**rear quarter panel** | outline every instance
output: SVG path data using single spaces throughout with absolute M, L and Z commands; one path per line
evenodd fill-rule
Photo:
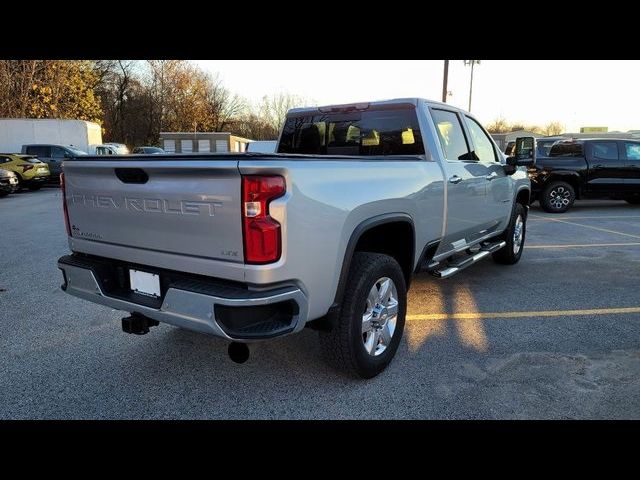
M 310 319 L 324 315 L 333 303 L 346 250 L 351 235 L 359 224 L 378 215 L 394 213 L 408 214 L 414 220 L 415 240 L 414 264 L 427 242 L 440 237 L 442 229 L 444 204 L 443 181 L 440 167 L 436 162 L 420 159 L 413 161 L 381 160 L 373 158 L 366 160 L 250 160 L 240 161 L 239 167 L 241 174 L 261 174 L 270 173 L 283 175 L 287 183 L 287 195 L 270 203 L 270 214 L 282 224 L 283 254 L 278 263 L 261 266 L 245 265 L 245 280 L 250 283 L 259 284 L 293 280 L 304 290 L 309 299 Z

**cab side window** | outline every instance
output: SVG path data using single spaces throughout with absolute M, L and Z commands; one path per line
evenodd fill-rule
M 605 160 L 611 160 L 618 161 L 618 150 L 616 142 L 594 142 L 592 145 L 594 158 Z
M 626 155 L 627 159 L 629 160 L 640 161 L 640 143 L 625 143 Z
M 493 145 L 493 143 L 481 126 L 473 119 L 469 117 L 466 117 L 466 122 L 475 148 L 474 152 L 477 159 L 482 162 L 497 162 L 498 160 Z
M 51 156 L 54 158 L 64 158 L 65 154 L 65 150 L 63 148 L 57 147 L 52 147 L 52 149 Z
M 432 109 L 432 115 L 436 128 L 437 134 L 445 154 L 446 160 L 473 160 L 469 148 L 460 120 L 457 114 L 450 111 L 438 109 Z
M 33 155 L 39 157 L 46 158 L 50 157 L 50 148 L 45 146 L 29 146 L 26 150 L 26 154 Z

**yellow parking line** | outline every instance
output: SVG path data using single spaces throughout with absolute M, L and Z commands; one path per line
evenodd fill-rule
M 640 239 L 640 236 L 616 231 L 608 229 L 586 225 L 581 224 L 557 219 L 549 219 L 550 221 L 562 223 L 576 226 L 580 226 L 586 228 L 604 232 L 616 234 L 630 237 Z
M 601 247 L 624 246 L 640 246 L 640 242 L 631 242 L 629 243 L 613 243 L 591 244 L 571 244 L 549 245 L 525 245 L 525 249 L 535 249 L 558 248 L 569 248 L 592 247 Z
M 406 320 L 412 321 L 425 320 L 473 319 L 498 318 L 514 318 L 537 317 L 571 316 L 592 315 L 612 315 L 617 314 L 640 313 L 640 307 L 624 307 L 620 308 L 611 308 L 589 309 L 541 311 L 532 311 L 492 312 L 494 313 L 484 312 L 453 313 L 449 314 L 445 313 L 429 314 L 406 315 Z

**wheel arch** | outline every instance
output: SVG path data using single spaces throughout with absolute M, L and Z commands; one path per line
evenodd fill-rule
M 521 186 L 517 191 L 515 197 L 515 203 L 519 203 L 523 205 L 526 209 L 530 203 L 531 197 L 531 190 L 525 186 Z
M 403 271 L 407 288 L 408 290 L 411 280 L 415 251 L 415 226 L 410 215 L 403 213 L 391 213 L 375 216 L 361 222 L 352 232 L 345 251 L 334 301 L 334 306 L 341 305 L 353 256 L 358 251 L 367 251 L 388 254 L 397 260 Z M 394 229 L 394 242 L 377 241 L 375 235 L 381 234 L 390 229 Z M 408 249 L 406 242 L 409 242 Z
M 570 184 L 573 188 L 575 193 L 576 199 L 579 199 L 581 195 L 581 180 L 580 176 L 577 172 L 567 171 L 552 171 L 549 175 L 545 180 L 545 184 L 542 190 L 548 186 L 551 183 L 555 181 L 563 181 Z

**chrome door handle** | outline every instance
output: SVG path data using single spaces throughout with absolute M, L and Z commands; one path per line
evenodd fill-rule
M 449 182 L 453 184 L 457 184 L 461 182 L 463 179 L 460 177 L 456 175 L 454 175 L 449 178 Z
M 496 172 L 492 172 L 492 173 L 486 176 L 485 178 L 490 181 L 496 178 L 498 178 L 498 174 Z

